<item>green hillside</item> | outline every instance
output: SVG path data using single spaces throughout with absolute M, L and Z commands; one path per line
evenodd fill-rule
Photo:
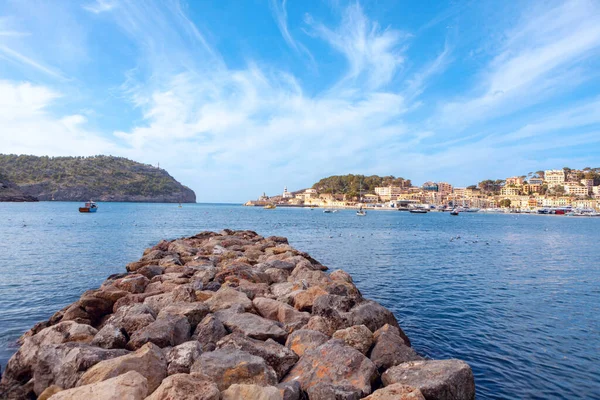
M 382 186 L 402 186 L 407 187 L 411 186 L 411 181 L 400 177 L 388 176 L 381 177 L 376 175 L 369 176 L 348 174 L 350 175 L 332 176 L 322 179 L 313 185 L 312 187 L 320 193 L 338 193 L 345 194 L 351 197 L 357 196 L 362 187 L 362 193 L 373 193 L 375 187 Z
M 195 202 L 195 193 L 178 182 L 164 170 L 124 158 L 109 156 L 77 157 L 56 157 L 20 155 L 0 155 L 0 173 L 15 184 L 26 194 L 36 197 L 41 200 L 85 201 L 91 199 L 99 201 Z

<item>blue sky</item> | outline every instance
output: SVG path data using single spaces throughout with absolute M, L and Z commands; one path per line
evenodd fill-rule
M 327 175 L 353 173 L 403 176 L 418 184 L 428 180 L 445 181 L 464 186 L 486 178 L 501 178 L 546 168 L 600 166 L 600 4 L 596 1 L 408 1 L 374 0 L 361 2 L 336 0 L 150 1 L 91 0 L 75 1 L 0 1 L 0 153 L 48 155 L 79 155 L 112 154 L 163 167 L 180 181 L 195 190 L 199 201 L 244 201 L 265 192 L 271 194 L 306 187 Z

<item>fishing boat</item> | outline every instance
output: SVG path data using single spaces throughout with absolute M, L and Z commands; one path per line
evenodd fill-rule
M 79 212 L 84 213 L 93 213 L 97 211 L 98 207 L 94 202 L 90 200 L 90 201 L 85 203 L 84 207 L 79 207 Z
M 422 209 L 413 209 L 409 210 L 410 213 L 419 214 L 424 214 L 428 213 L 428 210 Z
M 455 209 L 451 211 L 450 214 L 450 215 L 457 216 L 459 215 L 459 211 Z
M 265 205 L 264 208 L 265 209 L 275 209 L 276 207 L 276 205 L 272 204 L 267 204 L 269 205 Z

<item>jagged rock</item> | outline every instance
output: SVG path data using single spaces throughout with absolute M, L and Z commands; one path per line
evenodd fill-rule
M 213 351 L 216 347 L 216 343 L 222 338 L 227 335 L 227 331 L 221 321 L 216 318 L 213 314 L 208 314 L 197 326 L 192 338 L 197 340 L 201 346 L 202 352 Z
M 188 374 L 193 363 L 199 358 L 202 353 L 202 348 L 199 342 L 195 341 L 188 341 L 170 349 L 166 356 L 168 367 L 167 371 L 168 375 L 181 374 Z
M 222 392 L 221 400 L 283 400 L 282 394 L 280 392 L 275 386 L 261 386 L 253 384 L 233 384 L 226 390 Z
M 263 386 L 273 385 L 277 384 L 277 377 L 275 371 L 261 358 L 250 354 L 244 351 L 231 349 L 219 349 L 211 352 L 203 353 L 197 361 L 193 365 L 191 369 L 191 373 L 200 373 L 208 376 L 216 382 L 219 390 L 223 391 L 233 384 L 257 384 Z
M 220 392 L 216 384 L 207 377 L 199 375 L 179 374 L 175 374 L 164 379 L 159 387 L 148 397 L 144 400 L 220 400 Z
M 386 324 L 399 328 L 399 325 L 393 313 L 384 307 L 374 301 L 366 300 L 351 309 L 347 318 L 352 325 L 366 325 L 373 333 Z M 403 337 L 408 342 L 407 345 L 411 345 L 405 334 Z
M 288 271 L 281 269 L 273 268 L 269 268 L 264 271 L 266 275 L 268 275 L 270 283 L 280 283 L 287 282 L 287 280 L 290 274 Z
M 188 303 L 182 302 L 171 305 L 165 307 L 159 312 L 158 318 L 164 317 L 167 315 L 173 315 L 182 316 L 186 317 L 190 325 L 191 330 L 195 330 L 199 322 L 209 313 L 209 309 L 206 304 L 197 302 L 193 303 Z
M 133 400 L 143 400 L 149 392 L 148 383 L 147 379 L 136 371 L 130 371 L 113 378 L 63 391 L 58 392 L 51 397 L 52 400 L 79 400 L 83 399 L 106 400 L 122 399 Z
M 361 391 L 355 387 L 346 385 L 337 385 L 333 383 L 319 383 L 307 389 L 307 393 L 310 400 L 329 400 L 333 399 L 338 400 L 358 400 L 362 398 Z
M 333 338 L 342 340 L 348 345 L 356 349 L 362 353 L 366 355 L 373 343 L 373 333 L 364 325 L 356 325 L 351 327 L 344 329 L 336 331 L 332 336 Z
M 321 316 L 312 316 L 309 320 L 307 324 L 303 328 L 305 329 L 318 331 L 330 337 L 332 336 L 334 332 L 340 328 L 344 328 L 340 324 L 340 320 L 327 319 Z
M 118 288 L 125 291 L 136 294 L 143 293 L 150 281 L 147 277 L 140 274 L 132 274 L 117 280 L 113 282 L 113 285 Z
M 118 311 L 116 312 L 106 321 L 105 326 L 113 326 L 125 332 L 126 336 L 131 336 L 137 331 L 142 329 L 154 322 L 156 315 L 151 308 L 144 304 L 137 303 L 131 305 L 120 307 Z
M 174 303 L 175 303 L 174 295 L 171 291 L 167 293 L 163 293 L 145 298 L 143 301 L 143 304 L 148 306 L 152 311 L 156 315 L 158 315 L 162 309 Z
M 284 382 L 297 380 L 306 392 L 312 387 L 320 384 L 325 385 L 333 385 L 343 388 L 346 392 L 351 388 L 361 396 L 369 395 L 371 391 L 371 384 L 377 376 L 377 370 L 374 364 L 360 352 L 339 340 L 333 339 L 313 350 L 306 351 L 284 379 Z
M 248 352 L 250 354 L 260 357 L 265 360 L 268 365 L 274 369 L 280 381 L 283 377 L 298 360 L 298 356 L 292 351 L 286 347 L 270 339 L 263 341 L 249 338 L 239 333 L 233 333 L 220 340 L 217 344 L 217 348 L 222 349 L 236 349 Z
M 330 338 L 321 332 L 307 329 L 300 329 L 289 335 L 286 342 L 286 346 L 299 356 L 302 356 L 306 352 L 315 349 L 328 341 Z
M 128 371 L 136 371 L 148 380 L 148 389 L 150 393 L 156 389 L 167 375 L 167 362 L 160 348 L 152 343 L 148 343 L 134 353 L 129 354 L 100 362 L 86 371 L 78 381 L 78 385 L 86 385 L 104 381 L 122 374 Z
M 215 312 L 221 310 L 227 309 L 236 304 L 242 305 L 247 312 L 253 309 L 252 302 L 247 296 L 247 295 L 234 289 L 227 287 L 222 287 L 216 291 L 215 295 L 206 302 L 209 307 L 211 312 Z
M 143 303 L 146 298 L 162 294 L 160 291 L 156 292 L 152 292 L 146 291 L 145 293 L 139 294 L 129 294 L 119 299 L 114 303 L 113 308 L 113 313 L 117 313 L 120 308 L 131 305 Z M 147 289 L 151 286 L 149 285 Z
M 289 305 L 276 300 L 264 298 L 256 298 L 253 302 L 254 307 L 262 317 L 281 322 L 288 328 L 288 331 L 292 331 L 301 327 L 308 323 L 310 316 L 310 314 L 306 312 L 301 312 L 297 310 Z
M 101 361 L 121 356 L 129 352 L 125 350 L 108 350 L 80 343 L 69 343 L 45 345 L 38 351 L 33 369 L 34 392 L 39 395 L 47 388 L 52 385 L 56 385 L 64 389 L 68 389 L 75 386 L 84 371 Z
M 120 328 L 111 324 L 105 324 L 102 328 L 95 336 L 91 343 L 92 345 L 107 349 L 112 349 L 125 348 L 128 340 L 122 328 Z
M 127 345 L 128 349 L 138 349 L 147 343 L 153 343 L 160 347 L 176 346 L 190 340 L 191 329 L 188 320 L 185 316 L 166 314 L 156 320 L 142 329 L 136 331 L 131 337 Z
M 297 294 L 294 298 L 294 307 L 301 311 L 312 311 L 313 304 L 316 298 L 320 296 L 329 294 L 325 290 L 317 286 L 313 286 L 304 291 Z
M 411 347 L 407 346 L 403 338 L 398 335 L 400 331 L 396 328 L 386 324 L 376 332 L 376 338 L 374 347 L 371 351 L 370 358 L 378 368 L 380 373 L 396 365 L 406 362 L 420 360 L 422 359 Z
M 292 382 L 285 382 L 281 383 L 276 386 L 278 389 L 282 396 L 282 400 L 301 400 L 303 392 L 299 383 L 295 381 Z
M 157 265 L 147 265 L 137 270 L 136 273 L 146 277 L 147 279 L 151 279 L 164 273 L 164 268 Z
M 470 400 L 475 399 L 475 389 L 473 373 L 469 365 L 462 361 L 454 359 L 448 360 L 427 360 L 407 362 L 391 368 L 386 371 L 382 376 L 382 381 L 385 386 L 399 383 L 419 389 L 425 398 L 429 400 Z
M 47 388 L 38 396 L 37 400 L 47 400 L 52 396 L 57 393 L 63 390 L 65 390 L 64 389 L 56 385 L 52 385 Z
M 401 384 L 394 384 L 377 390 L 363 400 L 425 400 L 425 398 L 419 389 L 409 386 Z
M 227 329 L 231 332 L 239 332 L 251 338 L 262 340 L 270 338 L 280 342 L 284 341 L 287 336 L 287 332 L 282 327 L 280 323 L 272 321 L 250 313 L 221 312 L 216 315 Z
M 250 282 L 244 279 L 238 281 L 237 290 L 247 295 L 249 299 L 259 298 L 267 296 L 270 296 L 270 289 L 268 283 L 256 283 Z
M 339 269 L 330 273 L 330 278 L 335 281 L 347 282 L 348 283 L 353 283 L 353 280 L 350 274 L 345 271 Z
M 73 321 L 64 321 L 44 329 L 32 336 L 25 338 L 23 344 L 16 353 L 10 359 L 2 376 L 2 384 L 10 384 L 18 382 L 24 384 L 31 378 L 32 370 L 40 348 L 45 345 L 58 344 L 70 342 L 84 343 L 88 343 L 92 341 L 98 330 L 88 325 L 79 324 Z
M 327 317 L 329 315 L 334 311 L 340 315 L 351 310 L 357 303 L 357 299 L 350 297 L 328 294 L 323 295 L 315 298 L 312 309 L 313 315 L 319 315 Z

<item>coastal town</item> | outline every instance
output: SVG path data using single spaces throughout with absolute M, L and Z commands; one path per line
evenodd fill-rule
M 413 186 L 410 180 L 393 177 L 395 184 L 368 187 L 353 192 L 349 190 L 335 190 L 315 184 L 312 188 L 291 192 L 286 187 L 281 195 L 271 196 L 264 194 L 256 200 L 246 202 L 245 206 L 260 206 L 270 208 L 281 207 L 317 207 L 327 209 L 362 208 L 371 209 L 406 210 L 419 209 L 445 211 L 455 210 L 468 211 L 563 214 L 571 212 L 582 214 L 594 214 L 600 211 L 600 169 L 585 168 L 581 170 L 564 168 L 559 169 L 531 172 L 526 175 L 509 177 L 503 180 L 485 180 L 467 187 L 454 187 L 451 183 L 427 181 L 420 186 Z M 359 175 L 350 175 L 354 179 L 368 179 Z M 339 179 L 344 177 L 331 177 L 326 179 Z

